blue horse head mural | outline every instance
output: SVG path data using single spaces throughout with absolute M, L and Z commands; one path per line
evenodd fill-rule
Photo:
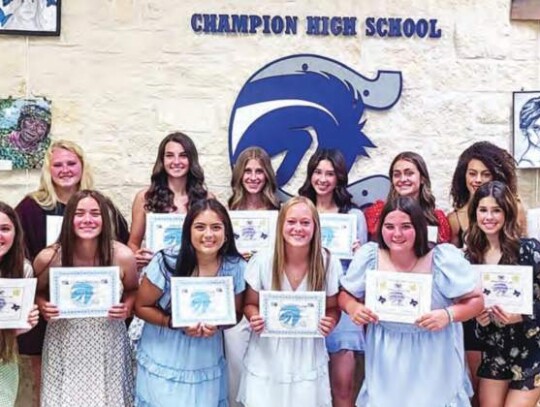
M 234 105 L 229 128 L 229 156 L 232 165 L 243 150 L 251 146 L 262 147 L 271 157 L 284 156 L 275 173 L 281 192 L 287 195 L 295 194 L 282 189 L 294 176 L 301 161 L 310 148 L 338 149 L 344 154 L 348 172 L 358 157 L 369 157 L 367 149 L 376 147 L 363 132 L 365 121 L 363 116 L 366 109 L 383 110 L 391 108 L 400 98 L 402 87 L 401 72 L 379 71 L 376 79 L 370 80 L 340 62 L 319 55 L 302 54 L 284 57 L 267 65 L 255 73 L 242 88 Z M 383 175 L 374 175 L 355 182 L 348 187 L 356 203 L 363 206 L 386 196 L 389 186 L 389 179 Z

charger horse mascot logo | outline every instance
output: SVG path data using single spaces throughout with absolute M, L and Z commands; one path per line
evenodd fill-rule
M 296 191 L 286 191 L 286 184 L 293 178 L 302 159 L 315 142 L 315 148 L 339 149 L 345 158 L 348 172 L 359 156 L 369 157 L 366 148 L 376 147 L 362 131 L 365 123 L 362 119 L 365 109 L 384 110 L 391 108 L 400 98 L 402 87 L 401 71 L 379 71 L 376 79 L 370 80 L 340 62 L 319 55 L 302 54 L 284 57 L 267 65 L 255 73 L 242 88 L 234 105 L 229 127 L 229 156 L 232 166 L 243 149 L 253 146 L 262 147 L 271 157 L 284 156 L 276 172 L 277 180 L 283 197 L 295 195 Z M 353 182 L 348 187 L 358 205 L 364 207 L 379 199 L 385 199 L 390 185 L 388 178 L 384 175 L 374 175 Z

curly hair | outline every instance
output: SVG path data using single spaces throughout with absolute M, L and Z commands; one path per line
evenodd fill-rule
M 158 213 L 167 213 L 176 211 L 178 209 L 174 204 L 174 192 L 168 187 L 168 176 L 163 165 L 166 145 L 170 142 L 174 142 L 178 143 L 183 147 L 188 159 L 189 165 L 189 170 L 187 176 L 186 191 L 188 195 L 188 209 L 194 201 L 206 198 L 208 194 L 204 184 L 204 173 L 202 168 L 199 163 L 198 154 L 197 150 L 191 138 L 180 132 L 176 132 L 168 135 L 162 140 L 158 148 L 158 152 L 151 177 L 151 184 L 145 195 L 145 204 L 144 208 L 147 212 Z
M 274 171 L 271 164 L 270 158 L 264 150 L 258 147 L 251 147 L 242 151 L 238 157 L 232 171 L 231 186 L 232 194 L 228 201 L 229 209 L 236 210 L 245 209 L 246 201 L 246 192 L 242 182 L 245 168 L 250 160 L 256 160 L 261 166 L 265 176 L 265 184 L 261 194 L 262 201 L 267 209 L 279 209 L 279 200 L 276 195 L 277 187 L 277 183 Z
M 321 161 L 326 160 L 331 163 L 335 173 L 337 181 L 336 186 L 333 192 L 333 199 L 339 209 L 339 213 L 348 213 L 353 208 L 358 206 L 352 202 L 352 196 L 347 189 L 348 181 L 348 175 L 344 158 L 342 153 L 336 149 L 318 149 L 310 158 L 307 167 L 307 172 L 305 181 L 298 191 L 298 195 L 309 198 L 316 206 L 317 200 L 317 195 L 311 181 L 314 172 Z
M 503 211 L 505 218 L 504 225 L 499 234 L 499 240 L 502 254 L 500 264 L 517 264 L 520 244 L 519 233 L 519 227 L 517 221 L 517 202 L 515 196 L 507 185 L 499 181 L 492 181 L 479 187 L 473 196 L 472 201 L 468 208 L 469 225 L 469 229 L 465 239 L 467 247 L 466 252 L 467 256 L 471 263 L 476 264 L 480 264 L 484 263 L 484 257 L 485 253 L 488 248 L 488 241 L 486 235 L 480 228 L 477 221 L 477 210 L 480 202 L 483 198 L 492 197 Z
M 390 180 L 393 180 L 393 173 L 395 164 L 399 161 L 406 161 L 414 164 L 420 174 L 421 179 L 418 200 L 420 206 L 429 225 L 439 226 L 439 223 L 435 215 L 435 198 L 431 190 L 431 182 L 427 166 L 423 158 L 418 154 L 410 151 L 406 151 L 398 154 L 393 160 L 389 168 L 389 176 Z M 387 201 L 397 198 L 399 196 L 392 182 L 391 187 L 388 194 Z
M 459 209 L 465 206 L 469 201 L 471 197 L 466 184 L 466 175 L 469 162 L 474 159 L 481 161 L 491 173 L 494 181 L 499 181 L 505 183 L 513 194 L 517 196 L 517 187 L 516 164 L 511 154 L 506 150 L 486 141 L 481 141 L 473 144 L 465 150 L 461 154 L 454 172 L 452 181 L 450 194 L 454 209 Z

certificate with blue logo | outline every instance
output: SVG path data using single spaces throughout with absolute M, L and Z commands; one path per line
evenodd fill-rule
M 334 256 L 345 259 L 349 259 L 353 257 L 352 247 L 357 238 L 356 235 L 357 231 L 356 226 L 357 219 L 355 215 L 351 214 L 336 214 L 324 213 L 319 215 L 320 217 L 321 231 L 322 245 L 330 251 Z
M 525 315 L 533 315 L 533 270 L 531 266 L 495 265 L 474 265 L 473 268 L 479 273 L 484 300 L 486 308 L 495 305 L 499 305 L 505 312 Z
M 61 318 L 107 317 L 109 308 L 120 303 L 120 269 L 116 266 L 110 267 L 51 267 L 49 271 L 50 295 L 50 302 L 58 307 Z
M 379 320 L 412 324 L 421 316 L 431 310 L 432 279 L 432 274 L 428 273 L 394 272 L 375 270 L 368 270 L 366 274 L 366 284 L 365 305 L 378 316 Z
M 211 325 L 230 325 L 236 323 L 235 297 L 233 286 L 233 279 L 230 275 L 223 277 L 171 277 L 171 286 L 172 322 L 172 327 L 186 327 L 195 325 L 198 323 L 203 323 Z
M 286 337 L 290 338 L 313 337 L 321 337 L 323 336 L 319 330 L 319 324 L 326 311 L 326 292 L 311 292 L 271 291 L 261 291 L 259 294 L 259 308 L 260 314 L 264 320 L 265 326 L 261 336 L 272 337 Z
M 229 215 L 232 223 L 236 247 L 240 253 L 255 252 L 260 250 L 273 248 L 278 211 L 229 211 Z
M 34 303 L 37 278 L 0 278 L 0 329 L 24 329 L 31 328 L 27 321 L 29 313 Z
M 185 214 L 178 214 L 174 213 L 168 214 L 164 214 L 146 213 L 146 247 L 154 252 L 156 252 L 167 247 L 179 245 L 181 244 L 183 222 L 185 218 Z

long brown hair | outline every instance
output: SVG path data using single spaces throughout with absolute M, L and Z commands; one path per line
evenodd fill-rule
M 517 220 L 517 201 L 515 196 L 507 185 L 499 181 L 492 181 L 479 187 L 473 196 L 472 201 L 468 208 L 469 228 L 466 238 L 466 253 L 471 263 L 476 264 L 483 264 L 485 261 L 485 254 L 489 244 L 484 232 L 479 227 L 477 221 L 477 210 L 480 202 L 483 198 L 492 197 L 503 211 L 505 216 L 505 221 L 503 227 L 499 232 L 499 239 L 501 250 L 501 257 L 500 264 L 515 264 L 518 262 L 520 242 L 519 236 L 520 236 Z
M 389 177 L 392 181 L 394 167 L 397 162 L 402 160 L 412 163 L 418 169 L 420 176 L 420 185 L 418 199 L 420 207 L 429 225 L 440 226 L 434 212 L 435 210 L 435 198 L 431 190 L 431 182 L 427 166 L 423 158 L 418 154 L 410 151 L 406 151 L 398 154 L 393 160 L 389 169 Z M 394 199 L 399 196 L 392 183 L 388 194 L 387 201 Z
M 58 240 L 61 250 L 61 263 L 62 267 L 73 267 L 75 245 L 78 239 L 74 231 L 73 221 L 79 202 L 85 198 L 92 198 L 97 202 L 101 213 L 102 221 L 102 228 L 101 232 L 97 238 L 98 240 L 97 250 L 95 256 L 95 266 L 111 266 L 113 255 L 112 251 L 113 243 L 113 232 L 107 199 L 99 192 L 91 190 L 83 190 L 74 194 L 67 203 L 61 230 L 60 236 Z
M 0 213 L 5 214 L 13 225 L 14 229 L 14 238 L 12 246 L 4 256 L 0 260 L 0 277 L 5 278 L 24 278 L 25 253 L 25 249 L 23 231 L 18 217 L 14 210 L 8 205 L 0 200 Z M 0 330 L 0 363 L 6 363 L 15 361 L 17 353 L 16 348 L 16 343 L 15 332 L 12 330 Z
M 314 172 L 321 161 L 326 160 L 330 162 L 333 168 L 337 180 L 335 188 L 333 192 L 333 199 L 338 208 L 339 213 L 347 213 L 356 206 L 352 201 L 352 196 L 347 189 L 348 181 L 348 175 L 345 160 L 342 153 L 336 149 L 319 149 L 310 158 L 308 162 L 306 178 L 303 184 L 298 191 L 299 195 L 308 197 L 315 205 L 317 201 L 317 195 L 311 181 Z
M 251 147 L 246 149 L 239 155 L 233 168 L 231 182 L 232 194 L 228 201 L 229 210 L 238 210 L 245 209 L 247 195 L 242 182 L 245 169 L 249 161 L 253 159 L 258 161 L 262 168 L 265 176 L 266 181 L 263 189 L 261 192 L 261 199 L 267 209 L 279 209 L 279 200 L 276 195 L 277 187 L 277 183 L 274 170 L 273 170 L 269 156 L 264 150 L 258 147 Z
M 308 265 L 308 286 L 311 291 L 323 291 L 325 287 L 326 268 L 323 261 L 321 236 L 319 216 L 315 206 L 307 197 L 294 197 L 285 203 L 282 207 L 278 215 L 272 273 L 272 289 L 279 291 L 281 290 L 283 275 L 285 267 L 285 243 L 283 237 L 283 230 L 288 210 L 294 205 L 303 204 L 307 205 L 311 213 L 314 224 L 314 233 L 310 243 Z M 327 260 L 329 260 L 329 253 L 327 253 Z M 325 263 L 328 265 L 329 261 Z
M 187 176 L 186 189 L 188 197 L 188 208 L 195 200 L 206 198 L 208 194 L 204 184 L 204 172 L 199 163 L 198 154 L 196 147 L 191 138 L 183 133 L 179 132 L 175 132 L 168 135 L 162 140 L 158 148 L 158 152 L 152 173 L 151 180 L 151 184 L 148 190 L 145 194 L 145 204 L 144 208 L 147 212 L 160 213 L 164 213 L 173 212 L 177 210 L 174 204 L 174 192 L 168 187 L 168 176 L 163 165 L 166 145 L 170 142 L 175 142 L 179 144 L 183 147 L 189 163 L 189 168 Z

